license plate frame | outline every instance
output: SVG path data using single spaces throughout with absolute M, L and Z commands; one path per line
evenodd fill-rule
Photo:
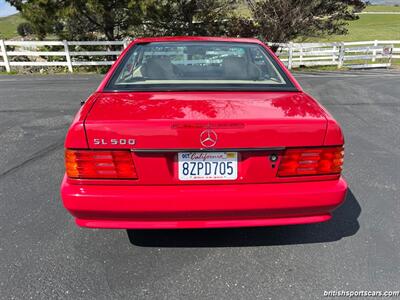
M 197 181 L 202 180 L 206 181 L 225 180 L 236 180 L 238 176 L 238 152 L 228 151 L 217 151 L 213 152 L 179 152 L 177 160 L 178 164 L 178 179 L 181 181 Z

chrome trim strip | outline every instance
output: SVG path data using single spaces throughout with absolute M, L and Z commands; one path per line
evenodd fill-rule
M 141 152 L 146 153 L 150 153 L 181 152 L 230 152 L 259 151 L 278 151 L 283 150 L 286 148 L 284 147 L 267 147 L 265 148 L 200 148 L 178 149 L 173 149 L 175 148 L 169 149 L 131 149 L 132 152 L 141 153 Z

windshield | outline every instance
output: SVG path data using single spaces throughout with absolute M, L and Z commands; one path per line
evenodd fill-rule
M 293 85 L 278 65 L 264 48 L 257 44 L 245 43 L 211 42 L 156 42 L 158 43 L 139 44 L 133 47 L 127 54 L 116 70 L 106 88 L 108 90 L 162 90 L 231 89 L 239 88 L 244 89 L 294 89 Z

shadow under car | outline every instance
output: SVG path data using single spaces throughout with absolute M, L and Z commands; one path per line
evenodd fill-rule
M 344 204 L 333 212 L 332 220 L 322 223 L 289 226 L 267 227 L 255 227 L 216 229 L 187 229 L 165 230 L 127 230 L 128 236 L 130 241 L 133 245 L 145 247 L 235 247 L 258 246 L 283 245 L 331 242 L 356 234 L 359 229 L 358 217 L 361 215 L 361 208 L 357 200 L 349 188 Z

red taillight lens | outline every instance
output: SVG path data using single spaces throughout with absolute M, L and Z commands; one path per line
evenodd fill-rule
M 137 175 L 131 153 L 128 151 L 121 150 L 113 151 L 101 151 L 79 150 L 66 150 L 65 155 L 66 172 L 68 177 L 84 179 L 137 179 Z
M 307 148 L 300 148 L 286 149 L 280 162 L 277 175 L 281 177 L 290 176 L 313 175 L 341 174 L 344 155 L 344 150 L 343 145 L 339 147 Z

